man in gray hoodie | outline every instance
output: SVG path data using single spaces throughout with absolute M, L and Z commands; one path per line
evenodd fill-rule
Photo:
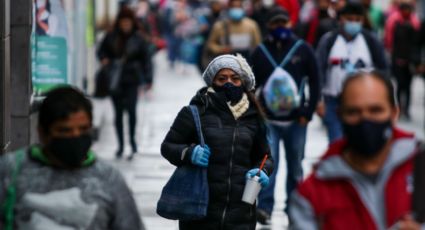
M 97 158 L 91 150 L 92 107 L 90 101 L 79 91 L 70 87 L 62 87 L 53 90 L 48 93 L 40 108 L 38 120 L 38 131 L 41 143 L 0 157 L 0 202 L 2 210 L 0 217 L 0 229 L 24 229 L 39 230 L 54 229 L 58 230 L 79 229 L 101 230 L 110 229 L 134 230 L 145 229 L 142 222 L 132 195 L 121 174 L 115 169 Z

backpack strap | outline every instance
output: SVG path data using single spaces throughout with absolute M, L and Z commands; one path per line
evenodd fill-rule
M 188 107 L 190 107 L 195 123 L 195 124 L 197 131 L 198 136 L 200 143 L 200 144 L 202 147 L 206 145 L 205 144 L 204 137 L 202 132 L 200 118 L 199 114 L 198 109 L 195 105 L 191 105 Z
M 279 66 L 283 68 L 292 58 L 295 53 L 300 46 L 304 43 L 303 40 L 298 40 L 292 47 L 287 54 L 284 59 Z
M 262 42 L 259 46 L 262 51 L 265 55 L 271 64 L 272 64 L 274 68 L 278 67 L 277 63 L 276 62 L 272 56 L 263 43 Z
M 25 154 L 25 150 L 19 150 L 19 151 L 15 153 L 15 165 L 12 172 L 12 176 L 10 185 L 7 187 L 6 196 L 5 202 L 3 207 L 5 222 L 5 230 L 13 230 L 14 224 L 14 209 L 16 201 L 16 182 L 18 174 L 20 170 L 23 159 Z
M 260 48 L 266 56 L 269 61 L 273 66 L 275 68 L 279 66 L 283 68 L 290 60 L 298 48 L 304 43 L 302 40 L 298 40 L 291 48 L 281 63 L 278 65 L 272 56 L 263 43 L 262 42 L 259 46 Z
M 304 91 L 305 85 L 307 81 L 307 77 L 303 77 L 303 78 L 300 85 L 298 93 L 300 97 L 301 96 L 302 96 Z

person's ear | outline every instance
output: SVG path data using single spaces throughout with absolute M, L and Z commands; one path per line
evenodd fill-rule
M 396 125 L 398 118 L 399 120 L 400 110 L 399 106 L 396 106 L 392 108 L 391 115 L 391 120 L 394 127 L 395 125 L 395 123 Z
M 40 126 L 38 126 L 37 129 L 38 134 L 39 138 L 41 144 L 45 145 L 48 141 L 48 137 L 47 137 L 48 135 L 46 130 Z

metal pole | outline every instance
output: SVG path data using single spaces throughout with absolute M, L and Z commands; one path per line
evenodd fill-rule
M 31 85 L 31 54 L 30 37 L 32 29 L 32 10 L 33 0 L 10 0 L 10 23 L 11 27 L 10 58 L 10 71 L 11 75 L 10 82 L 11 96 L 9 101 L 11 106 L 11 128 L 10 126 L 11 142 L 10 150 L 14 150 L 26 146 L 30 143 L 31 132 L 30 105 L 31 107 L 30 100 L 32 92 Z
M 0 2 L 0 155 L 8 151 L 10 140 L 10 106 L 9 102 L 10 88 L 10 0 L 4 0 Z

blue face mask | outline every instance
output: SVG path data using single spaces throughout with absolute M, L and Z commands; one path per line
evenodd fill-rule
M 357 34 L 361 32 L 362 28 L 362 24 L 359 22 L 345 22 L 344 25 L 344 31 L 349 35 L 353 37 L 357 35 Z
M 231 20 L 236 21 L 240 21 L 245 15 L 244 10 L 241 8 L 231 8 L 228 13 Z
M 270 33 L 274 39 L 279 40 L 286 40 L 291 37 L 292 33 L 292 30 L 284 27 L 279 27 L 275 29 L 270 31 Z

